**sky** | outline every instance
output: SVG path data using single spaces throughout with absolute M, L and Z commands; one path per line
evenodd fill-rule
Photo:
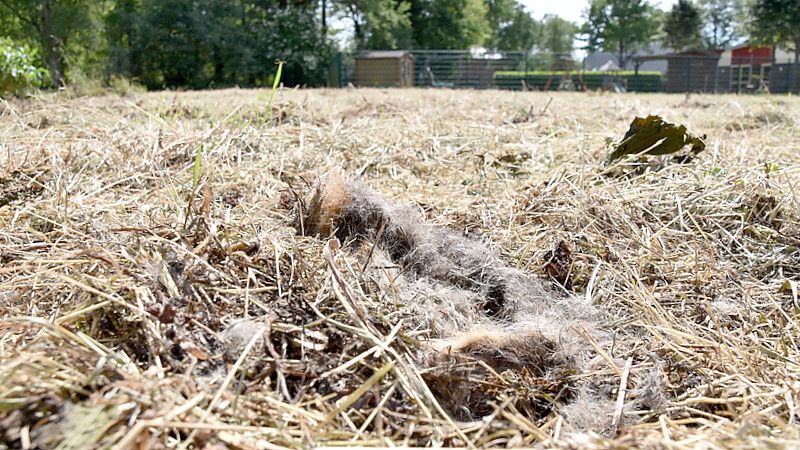
M 579 24 L 583 22 L 582 15 L 590 0 L 519 0 L 536 19 L 540 19 L 546 14 L 555 14 L 565 19 Z M 649 3 L 656 5 L 665 10 L 670 8 L 678 0 L 656 0 Z

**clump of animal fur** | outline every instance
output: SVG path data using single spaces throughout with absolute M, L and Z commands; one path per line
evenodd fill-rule
M 367 275 L 382 292 L 408 307 L 415 329 L 429 329 L 428 350 L 420 357 L 420 363 L 430 368 L 424 377 L 444 407 L 456 418 L 467 420 L 487 413 L 487 388 L 473 382 L 509 371 L 555 389 L 552 395 L 564 406 L 580 390 L 575 386 L 565 386 L 570 375 L 583 370 L 593 356 L 585 342 L 574 330 L 578 327 L 600 337 L 597 313 L 591 305 L 555 290 L 544 281 L 509 265 L 484 243 L 463 236 L 449 229 L 430 225 L 417 208 L 391 204 L 375 191 L 356 181 L 346 181 L 332 174 L 317 186 L 297 217 L 296 228 L 305 235 L 335 236 L 361 258 Z M 559 407 L 551 400 L 545 408 Z M 544 402 L 530 407 L 539 408 Z
M 531 308 L 541 310 L 547 308 L 556 294 L 542 282 L 506 264 L 484 244 L 461 236 L 450 230 L 429 225 L 421 213 L 413 207 L 392 205 L 376 192 L 357 182 L 347 182 L 333 174 L 317 187 L 303 214 L 302 231 L 306 235 L 335 236 L 353 248 L 377 242 L 377 254 L 372 255 L 378 266 L 385 268 L 381 262 L 390 262 L 405 275 L 405 281 L 412 282 L 419 280 L 433 284 L 428 290 L 443 289 L 460 291 L 458 295 L 467 295 L 469 303 L 477 303 L 483 314 L 497 322 L 512 322 L 518 320 L 517 314 Z

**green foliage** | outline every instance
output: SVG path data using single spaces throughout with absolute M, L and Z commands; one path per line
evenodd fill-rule
M 35 51 L 23 44 L 19 44 L 7 38 L 0 38 L 0 95 L 13 94 L 22 94 L 30 90 L 41 86 L 43 78 L 47 72 L 36 66 L 36 62 Z
M 751 38 L 756 42 L 768 45 L 783 45 L 794 51 L 796 62 L 800 61 L 800 5 L 797 0 L 755 0 L 752 7 Z
M 254 0 L 220 2 L 213 0 L 201 0 L 190 2 L 183 0 L 125 0 L 118 3 L 107 19 L 112 71 L 138 80 L 150 89 L 182 87 L 199 88 L 237 85 L 252 86 L 268 86 L 273 80 L 272 68 L 275 60 L 285 60 L 283 81 L 289 85 L 319 85 L 325 82 L 328 63 L 333 52 L 332 43 L 323 35 L 314 10 L 298 6 L 281 6 Z
M 413 32 L 413 42 L 415 47 L 425 49 L 463 49 L 484 44 L 489 36 L 491 31 L 487 16 L 488 9 L 483 0 L 411 0 L 410 16 Z
M 710 48 L 722 48 L 728 46 L 738 38 L 735 25 L 736 13 L 736 5 L 734 0 L 699 0 L 699 5 L 701 9 L 704 21 L 703 40 L 706 46 Z
M 341 0 L 334 3 L 334 9 L 352 21 L 356 48 L 375 49 L 421 48 L 440 49 L 464 49 L 479 45 L 508 50 L 532 50 L 539 38 L 539 25 L 517 0 Z
M 135 93 L 140 93 L 144 91 L 144 88 L 136 83 L 125 77 L 120 75 L 113 75 L 109 78 L 108 87 L 113 93 L 122 97 L 128 96 Z
M 359 49 L 390 49 L 409 48 L 411 44 L 411 23 L 409 15 L 410 3 L 404 0 L 341 0 L 334 3 L 334 8 L 352 21 L 355 37 L 355 46 Z
M 622 81 L 629 91 L 644 92 L 663 92 L 664 79 L 662 73 L 655 71 L 641 71 L 637 74 L 633 71 L 619 71 L 612 74 L 600 72 L 545 71 L 499 71 L 494 74 L 495 85 L 516 89 L 522 89 L 523 83 L 529 88 L 543 90 L 556 90 L 563 79 L 571 80 L 573 85 L 580 88 L 585 87 L 590 90 L 602 89 L 605 79 L 612 77 Z
M 548 14 L 543 18 L 541 26 L 541 39 L 539 45 L 540 49 L 544 51 L 556 54 L 570 54 L 573 50 L 575 36 L 578 31 L 578 27 L 574 24 L 557 16 Z
M 701 32 L 703 25 L 700 9 L 688 0 L 679 0 L 664 17 L 663 26 L 664 35 L 663 40 L 664 45 L 679 51 L 693 48 L 697 48 L 701 46 Z
M 39 64 L 49 69 L 53 85 L 62 86 L 68 78 L 70 70 L 78 71 L 82 73 L 97 73 L 98 64 L 103 58 L 102 36 L 99 19 L 103 13 L 103 3 L 86 0 L 3 0 L 0 4 L 0 24 L 5 25 L 4 35 L 36 47 L 40 60 Z
M 540 22 L 534 19 L 525 9 L 523 5 L 514 0 L 487 0 L 488 11 L 487 16 L 492 33 L 485 45 L 498 49 L 542 52 L 556 54 L 570 54 L 573 49 L 573 43 L 577 28 L 574 24 L 557 16 L 548 14 Z
M 381 48 L 386 49 L 391 49 L 406 48 L 410 47 L 412 38 L 411 27 L 411 22 L 409 17 L 410 3 L 406 1 L 382 0 L 378 0 L 383 6 L 379 5 L 366 11 L 366 16 L 369 27 L 368 31 L 369 37 L 365 44 L 367 48 L 377 49 Z
M 650 43 L 658 28 L 656 15 L 652 6 L 644 0 L 592 0 L 586 13 L 586 24 L 581 28 L 587 42 L 586 49 L 590 51 L 604 50 L 617 53 L 620 66 L 624 66 L 628 62 L 635 51 Z
M 487 19 L 492 32 L 486 43 L 488 47 L 499 49 L 529 51 L 537 44 L 540 39 L 541 26 L 525 9 L 523 5 L 519 4 L 516 0 L 487 0 Z

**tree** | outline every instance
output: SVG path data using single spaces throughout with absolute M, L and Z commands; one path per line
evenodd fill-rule
M 487 5 L 487 21 L 492 32 L 486 43 L 487 46 L 498 49 L 511 50 L 530 51 L 536 43 L 539 37 L 540 25 L 525 9 L 523 5 L 519 4 L 516 0 L 488 0 Z
M 482 0 L 411 0 L 410 19 L 412 26 L 413 43 L 417 48 L 456 49 L 461 49 L 484 44 L 491 32 L 487 17 L 487 7 Z
M 548 14 L 544 16 L 541 22 L 541 29 L 538 46 L 539 53 L 532 56 L 529 63 L 535 70 L 571 70 L 575 68 L 575 63 L 572 58 L 573 44 L 577 28 L 574 24 L 557 16 Z
M 644 0 L 592 0 L 588 9 L 585 13 L 586 21 L 582 29 L 587 44 L 585 48 L 590 51 L 606 50 L 616 52 L 620 66 L 625 66 L 635 51 L 648 44 L 657 32 L 658 26 L 654 13 L 654 8 Z
M 555 54 L 567 55 L 572 53 L 574 45 L 575 36 L 578 30 L 575 24 L 555 15 L 548 14 L 542 19 L 541 28 L 541 32 L 540 49 Z
M 0 5 L 0 23 L 13 25 L 4 29 L 4 33 L 21 41 L 36 45 L 43 64 L 48 68 L 54 86 L 64 86 L 66 78 L 67 63 L 70 58 L 70 50 L 76 51 L 88 46 L 85 37 L 96 35 L 94 28 L 100 6 L 88 0 L 1 0 Z M 81 32 L 85 39 L 75 39 Z
M 663 41 L 664 45 L 679 51 L 685 50 L 689 48 L 698 48 L 701 44 L 701 32 L 703 24 L 700 10 L 688 0 L 679 0 L 664 17 L 663 26 Z
M 411 46 L 411 22 L 409 17 L 410 3 L 405 0 L 340 0 L 333 6 L 352 21 L 356 48 L 379 49 L 389 49 L 406 48 Z
M 755 0 L 752 9 L 751 38 L 756 42 L 773 46 L 783 45 L 793 51 L 795 64 L 800 62 L 800 6 L 797 0 Z
M 332 54 L 332 46 L 322 31 L 321 18 L 310 4 L 255 0 L 233 0 L 222 2 L 215 0 L 118 0 L 106 19 L 111 73 L 120 73 L 137 79 L 150 89 L 179 87 L 200 88 L 236 85 L 261 86 L 270 84 L 275 70 L 274 60 L 285 60 L 282 81 L 288 85 L 308 84 L 319 85 L 325 81 L 328 63 Z
M 736 12 L 734 0 L 699 0 L 699 5 L 702 11 L 705 22 L 705 26 L 703 30 L 703 40 L 706 46 L 710 48 L 723 48 L 730 45 L 737 37 L 735 25 L 735 20 Z

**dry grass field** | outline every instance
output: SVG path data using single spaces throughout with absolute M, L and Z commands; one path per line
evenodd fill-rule
M 80 98 L 49 95 L 0 103 L 0 448 L 137 448 L 264 449 L 328 446 L 409 446 L 615 448 L 783 448 L 800 446 L 800 298 L 800 99 L 792 97 L 631 95 L 425 90 L 280 90 L 268 111 L 268 91 L 226 90 Z M 430 255 L 455 254 L 449 243 L 469 247 L 472 260 L 486 254 L 485 267 L 469 269 L 468 282 L 493 272 L 541 290 L 516 294 L 521 301 L 545 300 L 523 327 L 517 316 L 496 317 L 498 295 L 481 284 L 446 281 L 425 264 L 408 263 L 418 249 L 398 255 L 381 249 L 386 220 L 422 227 L 421 235 L 445 238 L 427 250 Z M 394 209 L 367 241 L 335 240 L 308 232 L 301 220 L 310 194 L 328 172 L 363 183 L 347 187 L 354 202 L 363 188 L 367 204 L 409 205 Z M 665 157 L 606 165 L 605 158 L 636 116 L 657 114 L 706 138 L 707 149 L 689 162 Z M 477 339 L 483 346 L 467 351 L 462 339 Z

